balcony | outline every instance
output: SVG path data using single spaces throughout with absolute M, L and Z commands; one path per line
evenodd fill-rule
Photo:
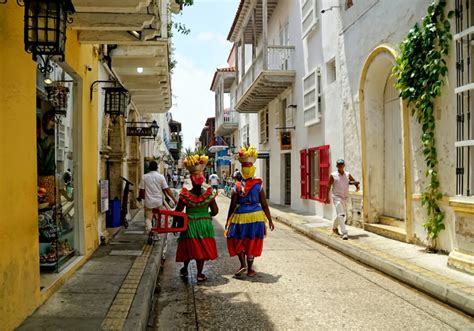
M 234 132 L 239 126 L 239 116 L 238 112 L 234 111 L 224 111 L 220 113 L 220 114 L 216 119 L 216 136 L 228 136 Z
M 296 74 L 294 68 L 294 58 L 295 46 L 268 46 L 267 51 L 259 54 L 242 78 L 236 90 L 235 95 L 236 103 L 235 108 L 238 112 L 249 113 L 254 113 L 258 112 L 294 83 Z

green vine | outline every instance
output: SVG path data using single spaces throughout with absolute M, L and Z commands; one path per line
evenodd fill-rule
M 445 58 L 448 54 L 450 42 L 452 38 L 449 20 L 454 14 L 452 10 L 445 16 L 446 1 L 440 0 L 432 3 L 428 8 L 428 15 L 423 18 L 421 26 L 417 24 L 410 30 L 406 38 L 400 45 L 401 55 L 397 58 L 393 73 L 397 79 L 396 88 L 400 90 L 400 95 L 412 108 L 412 114 L 421 126 L 422 130 L 422 148 L 427 168 L 425 176 L 429 178 L 429 183 L 422 194 L 421 204 L 427 211 L 428 219 L 423 225 L 427 233 L 430 249 L 436 249 L 436 241 L 441 231 L 445 229 L 444 220 L 445 214 L 438 205 L 443 196 L 440 190 L 440 184 L 437 169 L 438 161 L 435 134 L 436 123 L 434 102 L 437 97 L 441 95 L 441 89 L 448 71 L 447 64 Z

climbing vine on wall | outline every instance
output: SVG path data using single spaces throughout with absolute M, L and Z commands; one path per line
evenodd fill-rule
M 437 170 L 438 158 L 435 135 L 436 124 L 434 103 L 436 98 L 441 95 L 441 88 L 444 83 L 448 70 L 445 58 L 448 54 L 450 42 L 452 38 L 449 20 L 454 14 L 454 12 L 445 13 L 446 1 L 440 0 L 432 3 L 428 8 L 428 14 L 423 19 L 421 24 L 416 24 L 409 32 L 405 39 L 400 45 L 401 52 L 397 60 L 393 71 L 397 80 L 396 88 L 400 90 L 400 96 L 407 101 L 412 110 L 412 114 L 421 126 L 422 132 L 421 140 L 423 153 L 427 168 L 425 176 L 429 178 L 429 182 L 422 193 L 422 206 L 427 210 L 428 220 L 423 224 L 429 240 L 429 248 L 436 249 L 436 241 L 441 231 L 445 229 L 444 221 L 445 215 L 439 206 L 439 202 L 443 196 L 440 190 L 440 184 Z

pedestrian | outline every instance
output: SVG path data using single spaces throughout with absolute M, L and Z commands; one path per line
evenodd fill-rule
M 238 256 L 240 263 L 240 267 L 234 275 L 239 276 L 246 271 L 249 277 L 253 277 L 257 274 L 253 268 L 254 258 L 261 255 L 263 248 L 263 241 L 266 234 L 266 221 L 268 221 L 270 230 L 273 231 L 274 227 L 262 185 L 262 180 L 254 177 L 256 169 L 254 165 L 257 157 L 257 151 L 252 146 L 244 152 L 243 148 L 239 153 L 239 160 L 242 165 L 242 181 L 238 181 L 233 189 L 225 230 L 225 235 L 227 239 L 227 245 L 230 256 Z
M 177 173 L 174 173 L 172 177 L 173 185 L 174 188 L 177 188 L 178 181 L 178 177 Z
M 211 187 L 215 190 L 218 190 L 219 186 L 219 178 L 215 171 L 209 176 L 209 183 Z
M 184 186 L 185 178 L 183 174 L 184 173 L 181 173 L 180 178 L 180 185 L 182 189 Z
M 152 228 L 153 208 L 163 208 L 164 202 L 164 195 L 168 196 L 176 205 L 177 201 L 169 187 L 164 176 L 157 172 L 158 166 L 157 161 L 151 161 L 149 165 L 149 172 L 143 176 L 139 188 L 140 189 L 139 194 L 138 201 L 145 200 L 145 233 L 149 234 Z
M 233 176 L 233 179 L 236 181 L 241 181 L 242 179 L 242 175 L 239 170 L 240 169 L 235 169 Z
M 348 239 L 348 234 L 345 223 L 347 218 L 347 201 L 349 197 L 349 186 L 353 184 L 358 192 L 360 188 L 360 183 L 354 179 L 350 173 L 345 171 L 345 162 L 342 158 L 336 161 L 337 171 L 331 173 L 329 181 L 326 200 L 330 204 L 330 192 L 332 187 L 332 200 L 336 213 L 336 217 L 334 220 L 332 230 L 334 234 L 339 235 L 338 227 L 340 227 L 343 241 Z
M 192 189 L 190 190 L 183 188 L 180 193 L 179 200 L 176 210 L 180 212 L 185 209 L 188 216 L 188 229 L 179 236 L 176 257 L 176 262 L 183 262 L 184 266 L 180 270 L 180 274 L 183 278 L 188 276 L 188 267 L 191 260 L 196 260 L 197 268 L 197 281 L 201 282 L 207 280 L 207 276 L 203 274 L 204 261 L 216 259 L 218 255 L 213 224 L 212 223 L 212 217 L 218 214 L 218 207 L 215 199 L 218 193 L 210 187 L 205 190 L 202 186 L 205 180 L 203 172 L 207 162 L 207 156 L 205 156 L 203 164 L 194 165 L 190 166 L 186 161 L 185 165 L 191 174 Z
M 172 178 L 169 172 L 167 174 L 167 181 L 168 185 L 171 185 L 172 179 Z

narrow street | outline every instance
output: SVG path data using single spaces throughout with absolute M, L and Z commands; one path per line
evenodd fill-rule
M 174 262 L 177 241 L 170 237 L 163 273 L 160 279 L 160 293 L 156 305 L 155 330 L 216 329 L 251 329 L 255 330 L 286 329 L 310 330 L 321 329 L 332 329 L 399 330 L 403 329 L 422 330 L 474 330 L 474 320 L 433 299 L 370 268 L 356 262 L 295 232 L 281 223 L 276 223 L 276 230 L 269 235 L 265 242 L 264 255 L 256 260 L 257 277 L 251 279 L 246 277 L 236 278 L 232 275 L 238 265 L 237 258 L 229 258 L 223 236 L 223 228 L 228 209 L 229 199 L 221 196 L 217 199 L 220 211 L 215 223 L 216 235 L 220 256 L 218 260 L 207 263 L 205 271 L 209 279 L 206 283 L 197 284 L 195 263 L 191 264 L 190 279 L 179 279 L 179 265 Z

